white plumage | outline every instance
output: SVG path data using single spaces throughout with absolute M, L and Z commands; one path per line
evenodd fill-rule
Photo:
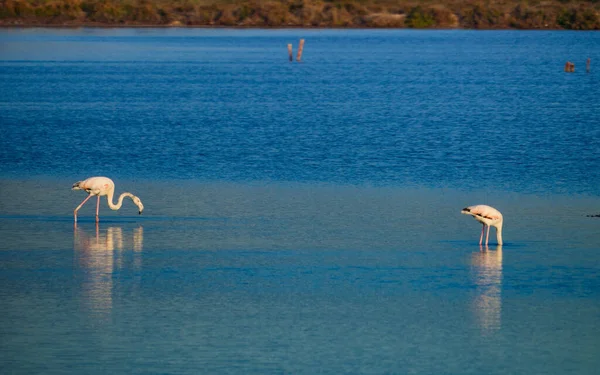
M 496 232 L 498 245 L 503 245 L 502 236 L 503 216 L 498 210 L 490 206 L 484 205 L 476 205 L 463 208 L 461 211 L 462 214 L 467 214 L 472 216 L 483 225 L 479 244 L 482 244 L 483 235 L 485 227 L 487 226 L 486 245 L 488 244 L 490 226 L 494 226 L 496 228 Z
M 139 209 L 139 214 L 143 212 L 144 207 L 139 197 L 127 192 L 122 193 L 119 197 L 117 204 L 113 204 L 113 197 L 115 188 L 115 184 L 110 178 L 104 177 L 91 177 L 85 180 L 76 182 L 72 187 L 72 190 L 85 190 L 89 195 L 74 211 L 74 221 L 77 222 L 77 214 L 79 209 L 93 196 L 97 196 L 96 213 L 96 222 L 99 222 L 99 205 L 101 196 L 106 196 L 109 207 L 113 210 L 117 210 L 121 208 L 123 200 L 126 197 L 131 198 L 133 202 Z

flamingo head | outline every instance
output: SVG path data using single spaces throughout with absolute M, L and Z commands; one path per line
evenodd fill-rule
M 135 196 L 133 199 L 133 203 L 139 208 L 139 214 L 141 215 L 144 209 L 144 206 L 139 198 L 140 197 Z

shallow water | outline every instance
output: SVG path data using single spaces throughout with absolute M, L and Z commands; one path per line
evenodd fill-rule
M 139 217 L 131 204 L 115 214 L 102 205 L 100 225 L 93 223 L 94 205 L 83 207 L 76 228 L 69 213 L 82 196 L 57 183 L 47 184 L 56 199 L 49 201 L 37 194 L 30 197 L 27 210 L 20 212 L 20 203 L 31 190 L 17 188 L 22 182 L 2 183 L 2 191 L 13 192 L 1 200 L 6 214 L 0 217 L 0 243 L 3 367 L 17 373 L 102 372 L 169 373 L 223 372 L 240 373 L 487 373 L 594 373 L 597 365 L 600 270 L 598 220 L 581 215 L 595 199 L 576 197 L 544 198 L 502 193 L 495 195 L 506 216 L 505 245 L 480 248 L 477 244 L 480 228 L 477 222 L 459 212 L 460 203 L 473 198 L 473 193 L 433 190 L 303 184 L 157 183 L 145 191 L 145 200 L 154 203 Z M 124 182 L 139 192 L 142 184 Z M 162 199 L 160 194 L 187 199 Z
M 565 59 L 598 54 L 598 33 L 245 30 L 26 30 L 0 31 L 0 119 L 3 125 L 0 140 L 0 367 L 1 373 L 174 373 L 292 373 L 595 374 L 599 366 L 600 308 L 600 219 L 585 216 L 600 213 L 599 185 L 597 71 L 568 74 L 561 72 Z M 127 190 L 140 196 L 146 208 L 141 217 L 129 200 L 119 212 L 109 210 L 103 197 L 99 226 L 94 223 L 95 198 L 81 209 L 76 227 L 71 212 L 86 196 L 70 189 L 72 183 L 94 174 L 112 176 L 119 192 Z M 492 204 L 505 214 L 504 245 L 498 248 L 493 228 L 489 247 L 477 246 L 481 226 L 459 209 L 477 203 Z M 287 63 L 285 43 L 307 37 L 304 64 Z

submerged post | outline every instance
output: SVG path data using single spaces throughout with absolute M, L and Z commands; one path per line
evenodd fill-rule
M 289 60 L 291 63 L 293 60 L 293 51 L 292 44 L 288 44 L 287 46 L 288 50 Z
M 300 39 L 298 50 L 297 57 L 296 59 L 299 63 L 301 60 L 303 49 L 304 43 L 304 39 Z
M 586 61 L 586 72 L 589 73 L 590 71 L 591 60 L 589 57 Z

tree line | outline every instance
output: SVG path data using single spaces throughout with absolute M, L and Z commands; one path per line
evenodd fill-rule
M 202 0 L 0 0 L 0 25 L 9 26 L 61 25 L 66 26 L 215 26 L 238 27 L 314 27 L 337 28 L 454 28 L 477 29 L 553 29 L 600 30 L 600 0 L 585 1 L 571 0 L 423 0 Z

